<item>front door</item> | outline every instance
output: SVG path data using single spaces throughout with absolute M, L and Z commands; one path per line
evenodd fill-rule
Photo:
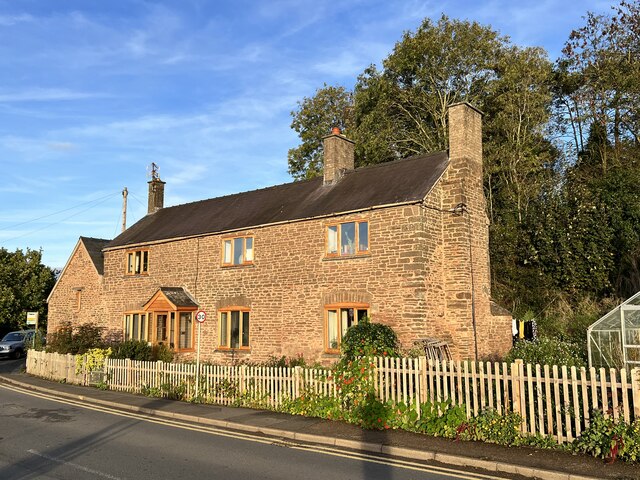
M 155 318 L 156 319 L 155 326 L 155 334 L 154 343 L 161 344 L 168 344 L 169 340 L 168 336 L 169 336 L 168 313 L 156 313 Z

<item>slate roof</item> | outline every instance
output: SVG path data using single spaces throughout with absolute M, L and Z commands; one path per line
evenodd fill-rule
M 312 179 L 165 208 L 144 217 L 105 246 L 107 248 L 243 229 L 263 225 L 355 211 L 386 205 L 421 201 L 440 178 L 448 163 L 448 152 L 439 152 L 361 168 L 347 172 L 338 183 L 324 186 L 322 176 Z
M 99 275 L 103 275 L 104 271 L 104 266 L 102 250 L 111 240 L 86 237 L 82 237 L 81 235 L 80 239 L 83 243 Z
M 177 307 L 190 307 L 197 308 L 198 305 L 195 301 L 184 288 L 180 287 L 161 287 L 160 289 L 170 302 L 174 304 Z

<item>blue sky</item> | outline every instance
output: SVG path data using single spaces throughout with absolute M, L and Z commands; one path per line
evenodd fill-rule
M 555 60 L 572 28 L 580 27 L 586 11 L 608 13 L 613 2 L 552 0 L 520 1 L 358 1 L 326 2 L 299 0 L 273 1 L 223 1 L 189 0 L 154 2 L 131 0 L 0 0 L 0 246 L 12 251 L 18 248 L 42 249 L 45 265 L 62 268 L 80 235 L 112 239 L 120 230 L 123 187 L 129 188 L 129 226 L 146 214 L 147 168 L 152 161 L 160 166 L 160 177 L 167 182 L 164 204 L 168 206 L 292 181 L 287 172 L 287 151 L 299 142 L 290 127 L 290 113 L 304 96 L 310 96 L 324 83 L 352 87 L 358 74 L 371 63 L 380 65 L 405 30 L 414 30 L 426 16 L 437 20 L 441 13 L 490 25 L 521 46 L 543 46 Z

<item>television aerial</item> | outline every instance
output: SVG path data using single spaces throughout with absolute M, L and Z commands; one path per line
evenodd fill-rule
M 147 167 L 147 176 L 151 178 L 153 180 L 158 180 L 160 179 L 159 174 L 159 166 L 153 162 Z

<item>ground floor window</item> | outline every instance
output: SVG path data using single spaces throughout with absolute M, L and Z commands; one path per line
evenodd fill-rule
M 190 350 L 194 348 L 193 340 L 194 336 L 193 332 L 194 328 L 193 315 L 193 311 L 172 311 L 168 312 L 134 312 L 126 313 L 124 317 L 124 336 L 125 340 L 134 340 L 145 341 L 159 345 L 165 345 L 172 349 L 183 350 Z
M 131 340 L 148 341 L 148 333 L 149 331 L 147 323 L 147 313 L 127 313 L 124 317 L 124 340 Z
M 229 308 L 231 309 L 219 311 L 219 347 L 223 349 L 227 348 L 236 349 L 249 348 L 250 317 L 250 313 L 248 309 L 239 309 Z
M 356 324 L 362 319 L 369 316 L 369 309 L 368 305 L 362 304 L 356 304 L 350 305 L 345 305 L 329 306 L 325 307 L 326 339 L 326 350 L 331 353 L 339 353 L 341 341 L 348 328 Z

